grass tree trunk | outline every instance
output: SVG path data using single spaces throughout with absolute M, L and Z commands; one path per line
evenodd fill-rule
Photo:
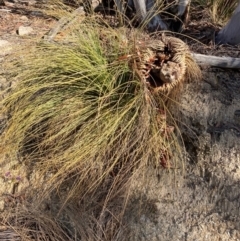
M 240 44 L 240 0 L 235 11 L 234 12 L 232 17 L 225 27 L 218 33 L 216 40 L 216 42 L 222 44 L 226 43 L 234 45 Z

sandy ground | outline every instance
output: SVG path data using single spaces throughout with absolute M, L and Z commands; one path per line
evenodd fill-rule
M 135 240 L 184 240 L 188 241 L 223 240 L 240 240 L 240 188 L 240 169 L 239 165 L 240 155 L 240 130 L 239 126 L 240 92 L 240 75 L 239 71 L 227 71 L 216 69 L 208 69 L 204 74 L 203 82 L 187 84 L 182 94 L 179 107 L 181 114 L 181 130 L 186 146 L 189 155 L 184 174 L 176 172 L 170 176 L 169 173 L 160 173 L 160 181 L 157 180 L 154 171 L 147 174 L 148 178 L 148 182 L 135 184 L 139 187 L 136 192 L 136 203 L 140 193 L 144 192 L 145 196 L 146 202 L 155 204 L 155 208 L 150 212 L 138 214 L 138 222 L 135 221 L 134 229 L 141 229 L 136 232 Z

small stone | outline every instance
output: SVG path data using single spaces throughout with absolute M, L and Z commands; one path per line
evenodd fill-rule
M 0 232 L 6 231 L 7 229 L 7 227 L 5 226 L 0 226 Z
M 28 1 L 28 5 L 31 6 L 32 6 L 36 5 L 37 1 Z
M 10 1 L 6 1 L 5 4 L 5 6 L 10 7 L 14 7 L 14 3 L 13 2 L 11 3 Z
M 27 16 L 24 15 L 20 17 L 20 21 L 21 20 L 25 22 L 29 20 Z
M 17 34 L 20 36 L 27 35 L 31 33 L 32 31 L 33 33 L 33 28 L 28 26 L 27 27 L 23 26 L 20 26 L 17 31 Z

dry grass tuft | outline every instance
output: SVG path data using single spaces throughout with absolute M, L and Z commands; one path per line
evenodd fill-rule
M 81 5 L 83 5 L 82 1 L 74 0 L 48 0 L 47 2 L 42 4 L 42 11 L 49 16 L 56 17 L 54 18 L 59 19 L 63 17 L 71 16 L 71 14 L 74 10 L 75 9 Z
M 19 82 L 2 103 L 9 118 L 8 123 L 3 135 L 0 150 L 10 160 L 20 156 L 22 161 L 29 169 L 29 176 L 33 172 L 38 172 L 43 181 L 34 184 L 37 188 L 37 201 L 45 202 L 47 198 L 54 198 L 60 201 L 56 208 L 58 213 L 66 212 L 74 224 L 76 229 L 73 233 L 88 240 L 117 240 L 120 234 L 121 221 L 128 198 L 127 187 L 131 178 L 137 171 L 146 169 L 150 164 L 159 169 L 169 169 L 182 168 L 184 149 L 178 139 L 179 134 L 167 106 L 164 98 L 151 92 L 130 63 L 131 59 L 122 57 L 136 55 L 136 44 L 139 34 L 125 29 L 113 29 L 98 19 L 89 17 L 78 25 L 68 37 L 57 43 L 41 43 L 30 51 L 24 52 L 22 62 L 15 63 L 14 72 Z M 31 212 L 30 218 L 24 216 L 29 212 L 18 215 L 17 221 L 28 227 L 37 222 L 37 228 L 50 237 L 55 237 L 58 233 L 62 238 L 48 240 L 63 240 L 63 231 L 57 231 L 59 227 L 55 222 L 46 216 L 40 216 L 32 221 L 33 216 L 39 215 Z M 120 202 L 116 205 L 116 199 Z
M 238 3 L 238 0 L 211 0 L 210 3 L 211 9 L 211 13 L 214 23 L 217 23 L 223 25 L 227 23 L 227 22 L 230 18 Z
M 5 230 L 1 233 L 3 240 L 14 240 L 18 241 L 22 240 L 27 241 L 37 240 L 50 241 L 63 241 L 70 240 L 68 241 L 74 240 L 69 233 L 67 225 L 66 224 L 64 228 L 63 222 L 59 223 L 58 217 L 54 217 L 49 213 L 41 212 L 35 208 L 31 207 L 24 207 L 20 206 L 12 212 L 11 211 L 4 215 L 2 217 L 1 223 L 4 224 Z
M 225 25 L 229 20 L 238 3 L 238 0 L 196 0 L 195 2 L 203 6 L 203 8 L 209 9 L 210 15 L 214 24 L 216 24 Z

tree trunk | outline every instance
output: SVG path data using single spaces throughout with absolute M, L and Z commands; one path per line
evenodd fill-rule
M 240 44 L 240 0 L 239 3 L 232 17 L 225 27 L 219 32 L 216 38 L 216 43 L 221 44 L 225 44 L 225 43 L 229 44 L 234 45 Z

